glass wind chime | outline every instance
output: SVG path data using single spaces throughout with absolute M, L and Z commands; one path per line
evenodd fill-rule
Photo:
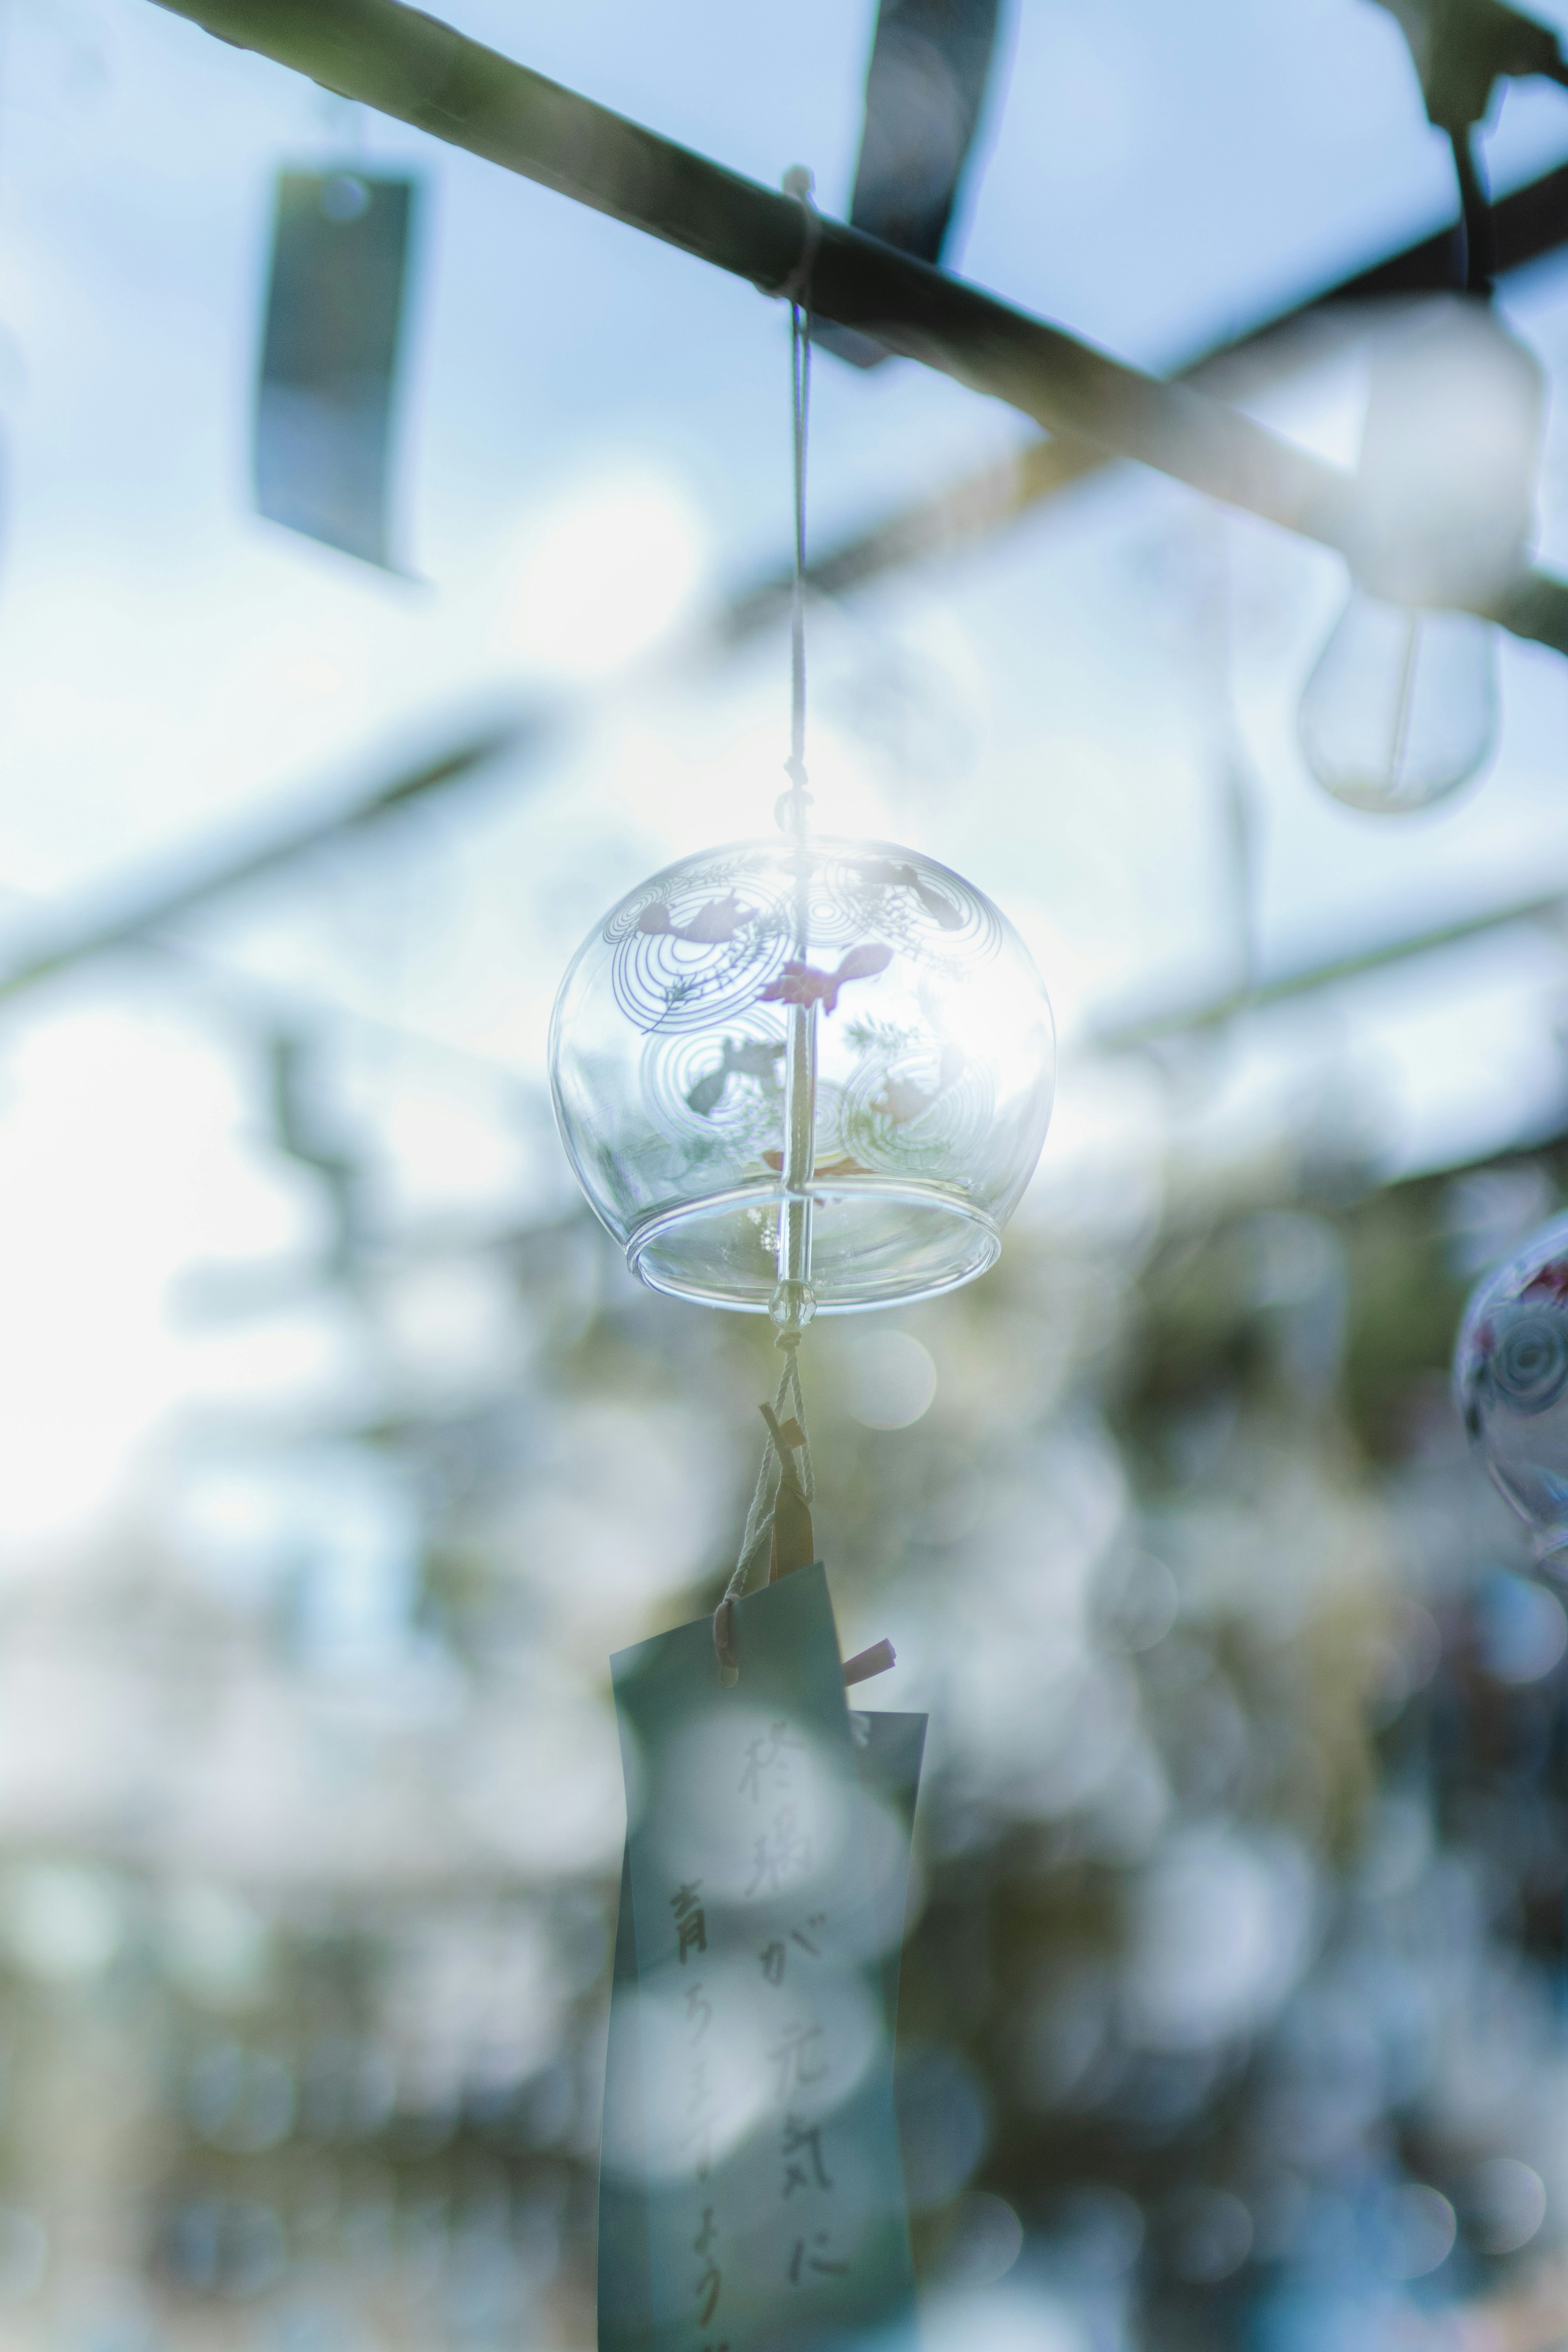
M 1527 564 L 1544 418 L 1544 382 L 1540 363 L 1483 299 L 1456 294 L 1423 302 L 1384 331 L 1373 347 L 1356 477 L 1349 598 L 1305 685 L 1299 709 L 1299 736 L 1310 771 L 1334 799 L 1373 814 L 1414 814 L 1445 798 L 1479 773 L 1495 752 L 1499 725 L 1497 629 L 1478 613 L 1506 597 Z
M 814 835 L 805 757 L 804 551 L 810 344 L 807 278 L 817 233 L 807 178 L 790 177 L 806 224 L 800 282 L 791 286 L 795 509 L 792 740 L 776 833 L 684 857 L 627 895 L 584 942 L 562 982 L 551 1031 L 552 1092 L 563 1140 L 588 1200 L 644 1282 L 678 1298 L 772 1317 L 785 1360 L 741 1556 L 717 1612 L 624 1650 L 610 1662 L 627 1773 L 627 1831 L 612 1991 L 599 2197 L 599 2352 L 767 2352 L 779 2345 L 862 2342 L 913 2352 L 913 2278 L 892 2091 L 894 2015 L 923 1715 L 848 1712 L 846 1686 L 893 1662 L 887 1644 L 844 1664 L 813 1529 L 798 1346 L 813 1316 L 927 1298 L 984 1272 L 1037 1158 L 1049 1116 L 1055 1047 L 1047 1000 L 1022 941 L 984 894 L 929 857 L 897 845 Z M 771 1531 L 772 1573 L 750 1592 L 751 1568 Z
M 551 1031 L 552 1088 L 561 1136 L 583 1191 L 637 1275 L 653 1288 L 710 1307 L 770 1314 L 790 1361 L 781 1393 L 801 1408 L 794 1350 L 814 1315 L 914 1302 L 971 1281 L 996 1260 L 1002 1231 L 1035 1168 L 1050 1116 L 1056 1049 L 1049 1003 L 1024 941 L 987 896 L 922 853 L 892 844 L 813 834 L 805 757 L 804 567 L 810 332 L 803 300 L 791 299 L 795 518 L 791 749 L 774 837 L 743 840 L 686 857 L 631 890 L 584 941 L 560 985 Z M 792 1471 L 787 1449 L 779 1455 L 786 1494 Z
M 1472 1444 L 1479 1453 L 1494 1486 L 1529 1529 L 1539 1565 L 1560 1579 L 1568 1573 L 1568 1215 L 1547 1223 L 1475 1288 L 1461 1322 L 1453 1364 L 1454 1395 Z

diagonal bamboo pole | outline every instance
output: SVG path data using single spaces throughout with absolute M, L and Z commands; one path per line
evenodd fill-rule
M 483 728 L 467 740 L 367 791 L 323 809 L 321 793 L 313 791 L 299 810 L 279 819 L 269 813 L 255 834 L 222 838 L 201 847 L 176 866 L 174 862 L 131 877 L 61 916 L 47 907 L 34 922 L 7 930 L 0 953 L 0 1002 L 17 996 L 77 965 L 138 941 L 219 898 L 260 879 L 334 841 L 349 837 L 400 809 L 433 796 L 500 761 L 537 749 L 550 724 L 543 715 L 517 714 Z
M 1113 462 L 1107 451 L 1058 433 L 1041 440 L 825 550 L 806 567 L 806 584 L 821 594 L 838 596 L 890 572 L 940 556 L 999 531 Z M 1368 307 L 1452 289 L 1452 228 L 1431 235 L 1342 281 L 1329 285 L 1287 311 L 1259 320 L 1237 337 L 1193 355 L 1176 373 L 1210 395 L 1226 401 L 1279 380 L 1318 350 L 1358 331 Z M 1568 245 L 1568 167 L 1559 167 L 1495 200 L 1491 207 L 1497 273 L 1501 277 Z M 721 639 L 734 641 L 772 620 L 790 592 L 794 573 L 787 568 L 765 573 L 734 596 L 715 625 Z

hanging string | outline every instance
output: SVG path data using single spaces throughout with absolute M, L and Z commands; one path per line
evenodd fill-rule
M 1475 147 L 1474 125 L 1453 129 L 1450 134 L 1460 201 L 1460 218 L 1458 227 L 1458 267 L 1455 274 L 1459 289 L 1469 295 L 1489 299 L 1494 292 L 1493 275 L 1496 267 L 1494 224 L 1485 174 Z
M 810 280 L 821 225 L 811 198 L 812 175 L 799 165 L 785 174 L 784 188 L 802 206 L 806 226 L 800 259 L 780 293 L 787 295 L 791 310 L 791 385 L 794 531 L 791 634 L 791 749 L 784 766 L 791 788 L 780 797 L 775 812 L 780 827 L 804 845 L 811 801 L 805 760 L 806 700 L 805 607 L 806 467 L 809 425 L 811 352 Z M 807 1507 L 815 1496 L 815 1480 L 797 1357 L 802 1333 L 801 1303 L 792 1297 L 776 1338 L 785 1359 L 768 1423 L 768 1432 L 734 1569 L 714 1615 L 714 1639 L 722 1679 L 733 1685 L 739 1671 L 733 1646 L 731 1606 L 746 1591 L 756 1560 L 769 1537 L 781 1487 L 793 1475 Z M 798 1472 L 783 1456 L 784 1444 L 799 1457 Z M 797 1286 L 780 1284 L 781 1293 Z
M 780 800 L 776 813 L 781 828 L 804 840 L 807 811 L 812 803 L 805 762 L 805 593 L 806 473 L 811 376 L 810 276 L 821 226 L 811 196 L 812 174 L 797 165 L 785 174 L 784 190 L 797 198 L 805 215 L 806 229 L 800 262 L 786 287 L 791 310 L 791 388 L 794 491 L 794 541 L 791 627 L 792 644 L 791 752 L 784 768 L 792 787 Z

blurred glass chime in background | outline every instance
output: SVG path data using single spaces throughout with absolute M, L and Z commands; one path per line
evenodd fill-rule
M 1357 475 L 1350 597 L 1305 686 L 1299 714 L 1301 746 L 1313 776 L 1339 801 L 1373 813 L 1405 814 L 1439 801 L 1478 773 L 1495 751 L 1498 724 L 1497 653 L 1493 627 L 1467 609 L 1499 598 L 1521 569 L 1531 530 L 1545 394 L 1540 365 L 1484 303 L 1457 296 L 1428 304 L 1387 333 L 1374 352 Z
M 1558 1218 L 1544 1226 L 1479 1286 L 1467 1308 L 1456 1350 L 1454 1371 L 1455 1394 L 1472 1443 L 1480 1448 L 1491 1481 L 1530 1528 L 1541 1564 L 1563 1567 L 1568 1549 L 1568 1218 Z
M 1422 613 L 1377 601 L 1353 586 L 1343 612 L 1323 648 L 1302 697 L 1300 735 L 1311 772 L 1331 795 L 1351 806 L 1379 814 L 1403 814 L 1431 805 L 1477 775 L 1494 752 L 1498 725 L 1497 654 L 1490 625 L 1465 613 Z

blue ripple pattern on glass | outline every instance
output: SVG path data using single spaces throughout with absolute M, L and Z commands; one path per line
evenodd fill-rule
M 656 1288 L 719 1307 L 766 1312 L 780 1276 L 778 1232 L 785 1180 L 791 1043 L 805 1027 L 813 1106 L 800 1191 L 811 1197 L 813 1303 L 826 1312 L 930 1297 L 984 1273 L 1037 1160 L 1051 1111 L 1056 1048 L 1049 1002 L 1023 940 L 992 901 L 961 877 L 919 853 L 886 843 L 773 838 L 708 850 L 666 869 L 629 894 L 584 940 L 561 986 L 552 1027 L 552 1087 L 561 1135 L 585 1194 L 640 1277 Z
M 1530 1528 L 1541 1558 L 1568 1554 L 1568 1215 L 1552 1221 L 1476 1287 L 1463 1317 L 1453 1367 L 1455 1397 L 1468 1433 L 1499 1491 Z

